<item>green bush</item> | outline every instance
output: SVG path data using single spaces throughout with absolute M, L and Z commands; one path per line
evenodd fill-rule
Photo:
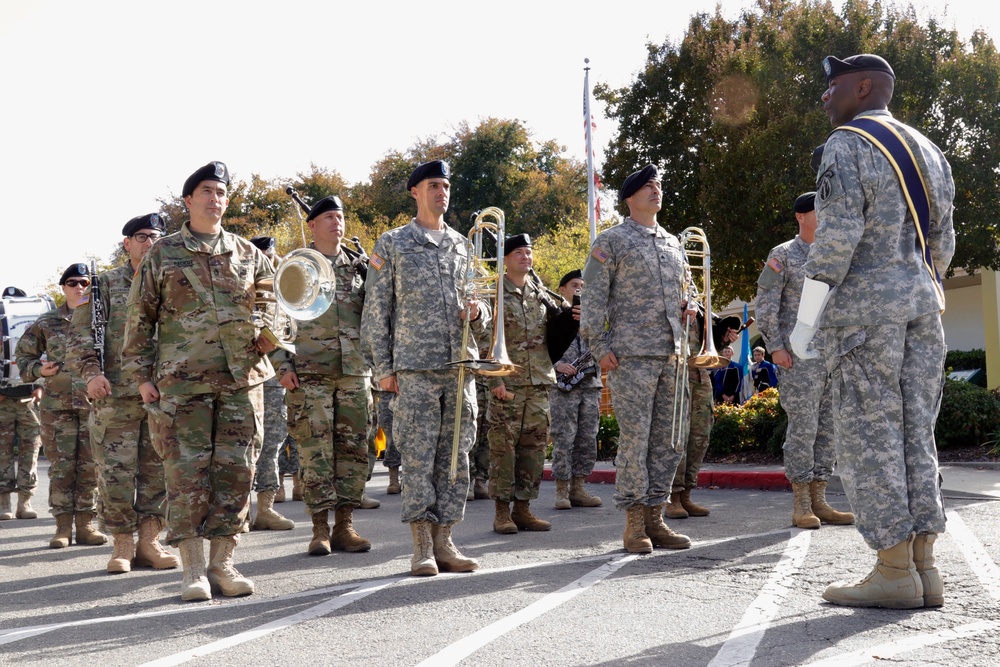
M 597 459 L 602 461 L 613 460 L 617 452 L 618 442 L 618 438 L 620 433 L 618 423 L 614 414 L 601 415 L 597 437 Z
M 946 380 L 939 414 L 935 429 L 935 437 L 938 450 L 953 447 L 982 445 L 995 438 L 995 434 L 1000 430 L 1000 395 L 997 390 L 990 391 L 968 383 L 950 380 Z
M 716 455 L 726 455 L 741 451 L 754 450 L 767 451 L 772 454 L 780 455 L 787 426 L 787 416 L 780 405 L 778 390 L 771 388 L 754 396 L 741 406 L 721 405 L 715 407 L 715 420 L 710 437 L 710 450 Z
M 974 349 L 969 351 L 957 350 L 949 350 L 946 355 L 945 368 L 947 372 L 963 370 L 967 370 L 982 369 L 984 372 L 974 384 L 984 388 L 987 387 L 986 368 L 986 354 L 984 349 Z

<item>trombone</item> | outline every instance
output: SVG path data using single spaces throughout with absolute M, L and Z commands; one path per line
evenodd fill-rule
M 684 405 L 688 390 L 689 369 L 702 370 L 712 370 L 726 367 L 729 360 L 719 355 L 715 347 L 712 328 L 711 305 L 710 247 L 704 231 L 697 227 L 688 227 L 681 232 L 679 236 L 682 251 L 685 258 L 685 267 L 681 280 L 682 294 L 688 294 L 688 308 L 693 303 L 701 304 L 704 312 L 704 331 L 700 352 L 690 356 L 689 342 L 690 338 L 690 319 L 686 318 L 680 349 L 687 363 L 677 363 L 675 378 L 674 406 L 671 436 L 671 444 L 675 451 L 681 451 L 687 437 L 686 419 L 691 405 Z M 692 274 L 700 270 L 702 287 L 700 292 Z
M 468 252 L 461 285 L 459 290 L 466 302 L 460 357 L 459 361 L 449 363 L 458 367 L 458 382 L 450 473 L 450 483 L 455 484 L 457 480 L 458 459 L 460 448 L 460 433 L 466 368 L 479 375 L 499 377 L 510 375 L 519 368 L 512 363 L 507 353 L 504 334 L 503 287 L 502 257 L 505 234 L 505 213 L 497 207 L 488 207 L 476 213 L 467 241 Z M 493 291 L 492 305 L 493 321 L 490 350 L 490 356 L 486 359 L 469 359 L 467 349 L 470 332 L 471 312 L 467 302 L 479 294 Z M 490 258 L 484 254 L 484 234 L 496 237 L 496 257 Z M 495 266 L 492 275 L 486 264 L 492 262 Z

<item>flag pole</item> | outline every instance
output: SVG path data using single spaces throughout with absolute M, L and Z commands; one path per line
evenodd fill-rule
M 589 58 L 585 58 L 584 111 L 587 165 L 588 201 L 588 218 L 590 239 L 591 245 L 595 241 L 597 233 L 595 180 L 594 175 L 594 156 L 592 142 L 592 124 L 590 107 L 589 68 Z

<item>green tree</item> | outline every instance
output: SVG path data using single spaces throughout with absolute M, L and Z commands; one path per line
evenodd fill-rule
M 866 0 L 848 0 L 838 15 L 830 2 L 810 0 L 758 0 L 756 6 L 730 22 L 717 13 L 694 15 L 680 44 L 649 45 L 646 64 L 630 86 L 615 90 L 601 84 L 594 93 L 620 125 L 608 148 L 605 170 L 608 182 L 620 183 L 626 175 L 647 162 L 660 165 L 664 174 L 664 208 L 659 218 L 675 233 L 689 225 L 703 227 L 712 246 L 713 290 L 722 304 L 733 298 L 752 299 L 761 265 L 771 247 L 790 238 L 796 230 L 789 206 L 797 194 L 814 188 L 815 178 L 808 165 L 813 148 L 824 141 L 831 129 L 819 100 L 826 85 L 819 63 L 828 54 L 879 53 L 888 59 L 897 74 L 896 94 L 890 108 L 896 117 L 922 130 L 945 151 L 953 168 L 956 184 L 955 219 L 958 242 L 953 268 L 1000 268 L 992 210 L 1000 203 L 997 174 L 1000 163 L 1000 59 L 990 38 L 979 32 L 967 44 L 933 18 L 921 25 L 913 9 Z

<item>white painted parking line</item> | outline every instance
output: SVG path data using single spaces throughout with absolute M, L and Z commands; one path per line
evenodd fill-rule
M 806 530 L 793 532 L 786 547 L 772 573 L 756 598 L 749 606 L 740 620 L 709 665 L 709 667 L 731 667 L 749 665 L 755 656 L 757 647 L 769 626 L 771 621 L 778 612 L 789 589 L 795 585 L 794 577 L 801 568 L 807 554 L 810 542 L 811 532 Z
M 807 663 L 811 667 L 846 667 L 858 665 L 867 665 L 880 660 L 890 660 L 901 657 L 903 654 L 933 645 L 973 636 L 1000 628 L 1000 621 L 980 621 L 935 632 L 915 635 L 857 651 L 836 655 L 817 662 Z
M 986 593 L 996 600 L 1000 600 L 1000 569 L 987 552 L 978 538 L 967 526 L 958 513 L 953 511 L 947 511 L 947 532 L 963 553 L 971 568 L 978 578 Z

